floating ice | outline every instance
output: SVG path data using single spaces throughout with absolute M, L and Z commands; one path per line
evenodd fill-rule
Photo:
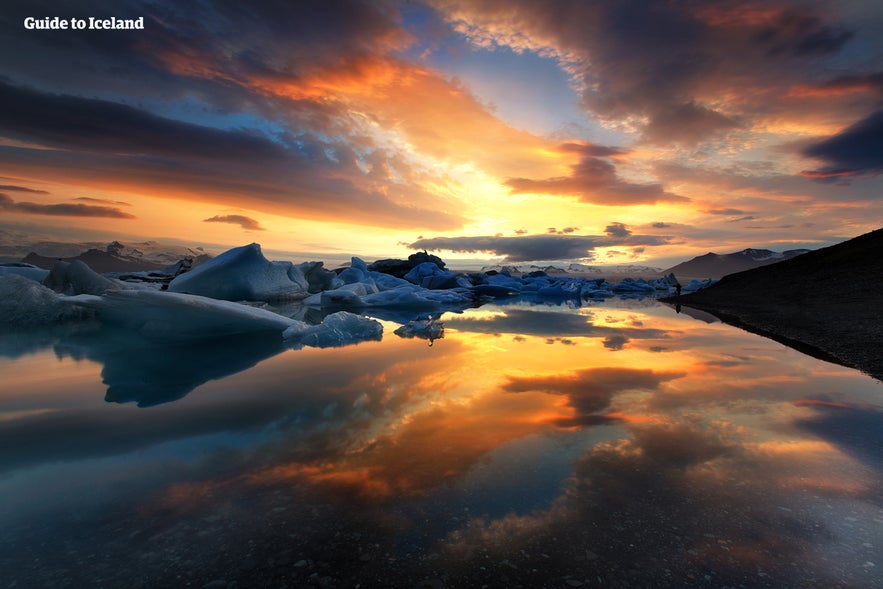
M 48 326 L 64 321 L 81 319 L 87 316 L 83 311 L 63 301 L 57 293 L 35 281 L 17 274 L 0 275 L 0 325 L 14 328 L 21 327 Z
M 70 262 L 58 261 L 43 281 L 44 285 L 57 292 L 68 295 L 88 294 L 99 295 L 106 291 L 111 290 L 130 289 L 130 286 L 118 280 L 110 279 L 95 272 L 85 263 L 80 260 L 75 260 Z
M 289 262 L 271 262 L 265 258 L 258 243 L 252 244 L 231 249 L 188 272 L 178 276 L 169 283 L 169 291 L 173 292 L 194 294 L 222 300 L 259 300 L 264 301 L 294 299 L 301 299 L 321 288 L 335 285 L 335 277 L 324 274 L 325 270 L 312 261 L 296 266 Z
M 202 338 L 265 331 L 276 331 L 280 333 L 296 321 L 264 309 L 195 295 L 147 290 L 127 290 L 123 291 L 110 291 L 101 296 L 81 295 L 62 297 L 62 301 L 93 310 L 101 321 L 107 324 L 133 330 L 151 338 L 174 339 Z
M 444 337 L 444 324 L 431 316 L 411 320 L 394 331 L 395 335 L 404 338 L 417 338 L 429 340 L 430 344 L 436 339 L 440 339 Z
M 8 263 L 0 264 L 0 276 L 16 274 L 41 283 L 49 274 L 48 270 L 29 264 L 21 262 Z
M 322 348 L 343 346 L 367 340 L 381 340 L 383 329 L 382 324 L 375 320 L 344 311 L 339 311 L 324 318 L 320 325 L 311 325 L 301 322 L 295 322 L 283 331 L 283 338 L 290 344 L 297 344 Z

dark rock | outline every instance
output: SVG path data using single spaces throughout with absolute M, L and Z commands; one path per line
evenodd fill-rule
M 382 259 L 374 262 L 368 266 L 368 270 L 388 274 L 402 279 L 413 267 L 407 260 L 395 259 Z
M 412 269 L 422 263 L 431 262 L 443 270 L 446 266 L 445 262 L 437 256 L 429 254 L 425 251 L 410 255 L 407 260 L 397 259 L 383 259 L 374 262 L 367 266 L 369 270 L 383 273 L 402 278 Z

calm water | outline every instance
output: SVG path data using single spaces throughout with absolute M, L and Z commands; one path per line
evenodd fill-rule
M 611 301 L 596 307 L 507 305 L 444 314 L 445 337 L 432 343 L 393 335 L 397 323 L 385 323 L 384 340 L 339 349 L 284 349 L 275 338 L 247 338 L 173 346 L 135 340 L 127 334 L 109 332 L 1 334 L 0 344 L 0 587 L 611 587 L 882 587 L 883 564 L 883 384 L 856 371 L 825 363 L 739 329 L 681 314 L 653 301 Z

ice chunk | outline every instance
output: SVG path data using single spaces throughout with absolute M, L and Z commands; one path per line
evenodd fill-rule
M 63 321 L 81 319 L 89 315 L 82 310 L 63 301 L 58 294 L 37 282 L 26 277 L 15 274 L 0 275 L 0 325 L 12 328 L 42 326 L 52 325 Z
M 283 338 L 289 343 L 323 348 L 344 346 L 363 341 L 382 339 L 383 325 L 375 320 L 344 311 L 340 311 L 327 316 L 323 320 L 321 324 L 312 326 L 302 322 L 295 322 L 283 332 Z
M 296 270 L 291 262 L 271 262 L 263 256 L 259 243 L 252 244 L 231 249 L 190 271 L 174 278 L 169 285 L 170 292 L 195 294 L 212 298 L 232 301 L 241 300 L 267 300 L 303 299 L 309 294 L 310 284 L 302 268 Z
M 719 280 L 715 279 L 698 280 L 692 279 L 687 285 L 682 288 L 682 292 L 687 293 L 691 293 L 715 284 Z
M 324 268 L 324 263 L 320 261 L 312 261 L 292 266 L 289 275 L 293 282 L 302 283 L 300 276 L 306 281 L 309 293 L 315 293 L 336 288 L 342 286 L 343 282 L 335 273 Z
M 89 294 L 99 295 L 108 290 L 117 290 L 131 288 L 123 282 L 105 277 L 95 272 L 86 264 L 78 259 L 70 262 L 58 261 L 42 283 L 55 291 L 66 295 Z
M 195 295 L 147 290 L 127 290 L 123 291 L 110 291 L 101 296 L 85 295 L 62 297 L 63 301 L 94 310 L 98 318 L 107 324 L 134 330 L 147 337 L 169 339 L 188 339 L 267 331 L 283 331 L 296 321 L 264 309 Z
M 440 309 L 445 306 L 473 304 L 474 300 L 473 294 L 465 289 L 433 290 L 426 289 L 413 285 L 402 287 L 365 296 L 360 300 L 362 304 L 369 307 L 408 308 L 426 310 Z
M 653 285 L 648 283 L 642 279 L 625 278 L 620 282 L 612 287 L 613 292 L 620 294 L 651 294 L 655 293 L 656 289 Z
M 15 274 L 41 283 L 49 274 L 48 270 L 29 264 L 18 262 L 8 263 L 0 264 L 0 276 Z
M 442 269 L 433 262 L 424 262 L 414 267 L 404 277 L 404 279 L 414 284 L 420 285 L 425 288 L 438 289 L 452 288 L 458 286 L 457 281 L 458 275 Z
M 404 338 L 417 338 L 429 340 L 431 346 L 433 340 L 444 338 L 444 324 L 432 316 L 412 320 L 394 331 L 395 335 Z

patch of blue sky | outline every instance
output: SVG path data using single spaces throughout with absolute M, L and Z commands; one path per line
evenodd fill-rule
M 492 50 L 475 47 L 462 35 L 440 21 L 431 9 L 412 5 L 403 11 L 404 25 L 418 39 L 428 40 L 424 45 L 414 44 L 401 54 L 404 58 L 425 64 L 451 78 L 457 78 L 477 98 L 492 109 L 495 115 L 508 125 L 541 136 L 550 136 L 562 139 L 579 139 L 607 145 L 623 145 L 632 139 L 628 134 L 605 128 L 592 119 L 580 105 L 580 97 L 573 87 L 569 76 L 554 57 L 543 57 L 533 52 L 517 53 L 507 47 L 497 47 Z
M 153 100 L 140 100 L 135 107 L 143 109 L 159 116 L 178 121 L 221 130 L 243 129 L 261 132 L 269 138 L 274 139 L 283 135 L 286 131 L 285 127 L 279 122 L 246 112 L 232 112 L 226 113 L 220 112 L 192 97 L 188 97 L 183 100 L 173 102 Z

